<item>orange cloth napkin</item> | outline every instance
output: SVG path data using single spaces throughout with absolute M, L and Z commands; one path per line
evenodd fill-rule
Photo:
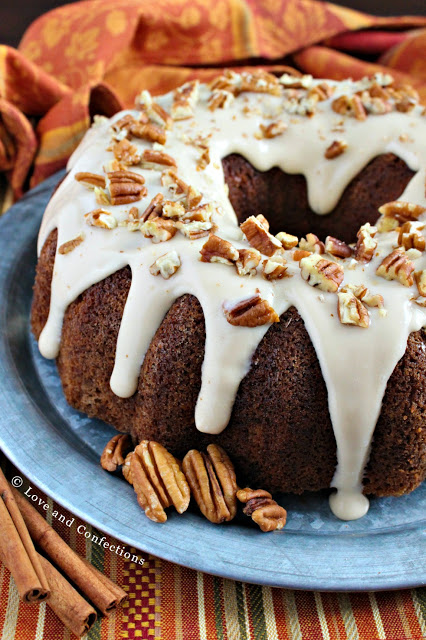
M 88 0 L 58 8 L 38 18 L 26 32 L 17 51 L 0 44 L 0 171 L 6 172 L 15 199 L 66 164 L 67 159 L 84 134 L 94 113 L 110 115 L 121 108 L 132 106 L 135 95 L 144 87 L 156 94 L 166 92 L 190 78 L 210 79 L 222 66 L 261 64 L 266 68 L 280 71 L 285 63 L 318 77 L 341 78 L 351 76 L 355 79 L 382 69 L 384 64 L 398 78 L 411 82 L 426 100 L 426 17 L 379 18 L 331 4 L 308 0 L 181 0 Z M 363 55 L 385 54 L 375 63 L 366 62 L 336 49 Z

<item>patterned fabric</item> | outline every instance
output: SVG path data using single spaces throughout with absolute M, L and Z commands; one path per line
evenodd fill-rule
M 35 21 L 25 34 L 18 51 L 0 44 L 0 171 L 6 171 L 15 198 L 20 197 L 27 186 L 33 186 L 64 166 L 67 159 L 84 134 L 93 112 L 110 115 L 123 106 L 131 106 L 137 93 L 144 87 L 158 94 L 169 90 L 189 79 L 196 77 L 207 81 L 224 65 L 249 64 L 250 59 L 263 62 L 265 68 L 281 71 L 283 61 L 313 75 L 334 78 L 349 76 L 357 78 L 388 66 L 397 78 L 412 82 L 426 100 L 426 72 L 424 63 L 426 46 L 426 17 L 379 18 L 316 0 L 155 0 L 90 0 L 57 8 Z M 383 55 L 374 65 L 339 52 L 336 47 L 346 51 Z
M 403 591 L 356 593 L 328 593 L 296 591 L 254 585 L 216 577 L 178 566 L 127 547 L 116 554 L 91 541 L 93 534 L 101 539 L 103 534 L 76 517 L 70 527 L 65 523 L 74 517 L 34 487 L 32 493 L 48 501 L 48 521 L 70 546 L 128 592 L 128 601 L 109 618 L 100 618 L 87 636 L 88 640 L 150 639 L 173 640 L 419 640 L 426 638 L 426 588 Z M 39 606 L 21 603 L 13 581 L 7 569 L 0 563 L 0 637 L 5 640 L 69 640 L 73 638 L 45 603 Z M 146 559 L 142 566 L 124 557 L 125 553 Z M 17 473 L 10 463 L 6 463 L 5 475 L 10 479 Z M 92 536 L 88 541 L 82 533 L 87 530 Z M 64 523 L 53 517 L 56 509 Z M 110 545 L 121 543 L 107 536 Z M 30 485 L 25 478 L 22 492 Z

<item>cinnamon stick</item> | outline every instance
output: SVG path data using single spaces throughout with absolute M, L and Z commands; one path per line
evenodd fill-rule
M 73 587 L 59 571 L 43 556 L 39 555 L 40 561 L 51 587 L 51 596 L 47 603 L 67 628 L 71 630 L 76 636 L 81 636 L 89 631 L 97 620 L 97 615 L 95 610 Z
M 32 539 L 67 576 L 103 614 L 108 615 L 127 597 L 126 592 L 82 558 L 70 548 L 29 502 L 15 489 L 13 489 L 15 498 Z
M 20 596 L 23 601 L 30 603 L 43 601 L 49 598 L 50 594 L 49 584 L 20 511 L 16 503 L 7 480 L 0 468 L 0 557 L 11 573 L 15 581 Z

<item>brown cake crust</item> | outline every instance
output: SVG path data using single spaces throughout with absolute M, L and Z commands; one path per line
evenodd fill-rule
M 293 307 L 281 316 L 281 322 L 271 326 L 254 354 L 251 369 L 240 385 L 229 425 L 220 435 L 212 436 L 200 433 L 194 425 L 194 410 L 201 383 L 201 369 L 204 353 L 205 331 L 202 309 L 197 299 L 186 294 L 175 302 L 155 334 L 142 366 L 137 392 L 127 400 L 113 395 L 109 385 L 120 323 L 131 281 L 130 268 L 124 268 L 89 288 L 66 310 L 58 366 L 67 401 L 76 408 L 111 423 L 120 430 L 131 433 L 135 440 L 144 438 L 157 440 L 178 456 L 183 456 L 191 447 L 204 447 L 211 442 L 221 444 L 235 462 L 240 482 L 246 481 L 271 491 L 299 492 L 329 487 L 336 463 L 336 447 L 328 410 L 327 393 L 315 351 L 298 312 Z M 389 380 L 366 472 L 365 492 L 380 495 L 398 495 L 414 489 L 426 477 L 426 410 L 424 388 L 426 376 L 426 333 L 420 331 L 410 335 L 406 351 Z M 38 263 L 32 313 L 32 328 L 37 339 L 49 314 L 50 284 L 56 245 L 56 232 L 52 232 L 44 246 Z
M 261 173 L 240 155 L 232 154 L 223 160 L 225 180 L 229 188 L 229 198 L 241 222 L 249 216 L 261 213 L 269 220 L 273 234 L 283 231 L 300 237 L 312 232 L 322 239 L 331 234 L 348 243 L 353 242 L 361 225 L 367 222 L 375 223 L 378 217 L 378 207 L 384 203 L 396 200 L 402 193 L 414 174 L 401 159 L 390 152 L 374 158 L 350 183 L 345 190 L 336 207 L 328 215 L 318 215 L 311 210 L 308 204 L 306 178 L 301 174 L 291 175 L 276 167 Z

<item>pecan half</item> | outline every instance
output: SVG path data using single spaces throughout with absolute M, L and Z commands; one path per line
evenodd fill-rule
M 83 242 L 85 236 L 81 232 L 78 236 L 62 244 L 58 247 L 58 253 L 62 255 L 64 255 L 71 252 L 72 251 Z
M 190 499 L 190 490 L 184 474 L 180 469 L 178 460 L 160 444 L 154 441 L 143 440 L 126 459 L 123 473 L 127 481 L 133 485 L 139 504 L 144 510 L 147 517 L 156 522 L 164 522 L 168 519 L 164 510 L 172 504 L 181 515 L 188 507 Z
M 141 160 L 141 165 L 144 169 L 159 170 L 163 170 L 165 166 L 177 167 L 176 160 L 171 156 L 165 152 L 151 149 L 145 149 L 142 155 Z
M 324 154 L 325 158 L 330 160 L 335 158 L 343 154 L 347 148 L 347 143 L 342 140 L 334 140 L 329 146 L 326 150 Z
M 201 257 L 201 261 L 206 262 L 217 262 L 228 265 L 233 265 L 239 257 L 239 252 L 231 243 L 213 234 L 212 233 L 200 251 Z
M 250 216 L 239 226 L 245 235 L 250 245 L 268 257 L 272 256 L 277 250 L 282 248 L 281 242 L 280 242 L 271 234 L 268 231 L 258 218 Z
M 169 279 L 170 277 L 174 275 L 181 265 L 180 257 L 177 252 L 173 250 L 159 257 L 149 268 L 151 274 L 155 276 L 160 275 L 165 279 Z
M 237 269 L 238 275 L 242 276 L 247 275 L 252 276 L 256 275 L 256 269 L 260 262 L 261 258 L 261 254 L 255 249 L 241 249 L 238 253 L 238 258 L 235 264 Z
M 165 129 L 157 125 L 150 123 L 146 123 L 139 122 L 131 127 L 131 134 L 135 137 L 141 139 L 147 140 L 151 142 L 156 142 L 163 146 L 166 142 L 166 134 Z
M 376 274 L 388 280 L 397 280 L 404 286 L 408 287 L 413 285 L 413 272 L 415 268 L 414 264 L 407 258 L 403 249 L 400 248 L 395 250 L 385 258 L 376 270 Z
M 110 230 L 114 229 L 117 225 L 117 221 L 113 215 L 109 212 L 100 208 L 91 211 L 85 214 L 84 216 L 86 223 L 92 226 L 98 227 Z
M 116 471 L 117 467 L 123 465 L 127 454 L 132 444 L 131 437 L 127 434 L 117 434 L 106 445 L 101 456 L 100 463 L 102 468 L 110 472 Z
M 256 294 L 248 298 L 243 300 L 232 305 L 228 304 L 224 305 L 224 314 L 228 322 L 234 326 L 254 327 L 275 322 L 279 322 L 279 317 L 271 305 L 265 300 L 261 298 L 260 294 Z
M 203 515 L 212 523 L 219 523 L 232 520 L 236 514 L 237 506 L 236 496 L 237 488 L 236 478 L 233 464 L 224 450 L 217 445 L 211 444 L 207 447 L 207 455 L 194 449 L 188 452 L 182 461 L 182 468 L 184 472 L 192 493 Z
M 105 188 L 105 178 L 101 175 L 88 172 L 77 172 L 74 177 L 78 182 L 82 183 L 86 186 L 90 188 L 99 187 Z
M 124 170 L 107 173 L 110 185 L 109 183 L 109 188 L 111 196 L 111 205 L 117 205 L 126 204 L 137 201 L 147 194 L 147 190 L 144 186 L 145 180 L 143 176 L 134 172 Z
M 418 219 L 420 215 L 426 212 L 426 208 L 420 205 L 402 201 L 392 201 L 383 205 L 379 208 L 379 212 L 386 217 L 392 218 L 396 220 L 401 224 L 403 224 L 408 221 L 414 221 Z
M 344 276 L 343 268 L 338 264 L 322 257 L 318 254 L 313 253 L 308 256 L 301 259 L 299 265 L 301 272 L 302 278 L 308 282 L 311 286 L 318 287 L 323 291 L 332 292 L 336 292 L 343 280 Z
M 272 495 L 268 492 L 263 490 L 254 490 L 250 488 L 245 488 L 237 490 L 237 496 L 238 500 L 245 504 L 243 511 L 246 515 L 251 516 L 252 520 L 257 524 L 263 532 L 268 532 L 276 530 L 281 530 L 285 526 L 287 513 L 285 509 L 279 505 L 272 499 Z
M 177 230 L 175 223 L 171 220 L 158 217 L 150 218 L 143 223 L 141 227 L 141 231 L 144 236 L 151 239 L 153 243 L 158 243 L 168 241 L 176 234 Z
M 351 256 L 353 252 L 352 248 L 344 242 L 336 238 L 331 236 L 327 236 L 325 243 L 325 251 L 333 256 L 343 258 L 347 258 Z
M 364 328 L 368 328 L 370 323 L 370 319 L 368 311 L 364 305 L 350 290 L 343 289 L 337 293 L 338 298 L 338 302 L 337 306 L 339 319 L 342 324 L 348 324 L 358 326 Z
M 357 233 L 357 242 L 354 255 L 355 259 L 361 262 L 367 263 L 371 261 L 377 246 L 377 241 L 373 239 L 377 232 L 377 228 L 372 226 L 368 222 L 360 228 L 360 229 Z

